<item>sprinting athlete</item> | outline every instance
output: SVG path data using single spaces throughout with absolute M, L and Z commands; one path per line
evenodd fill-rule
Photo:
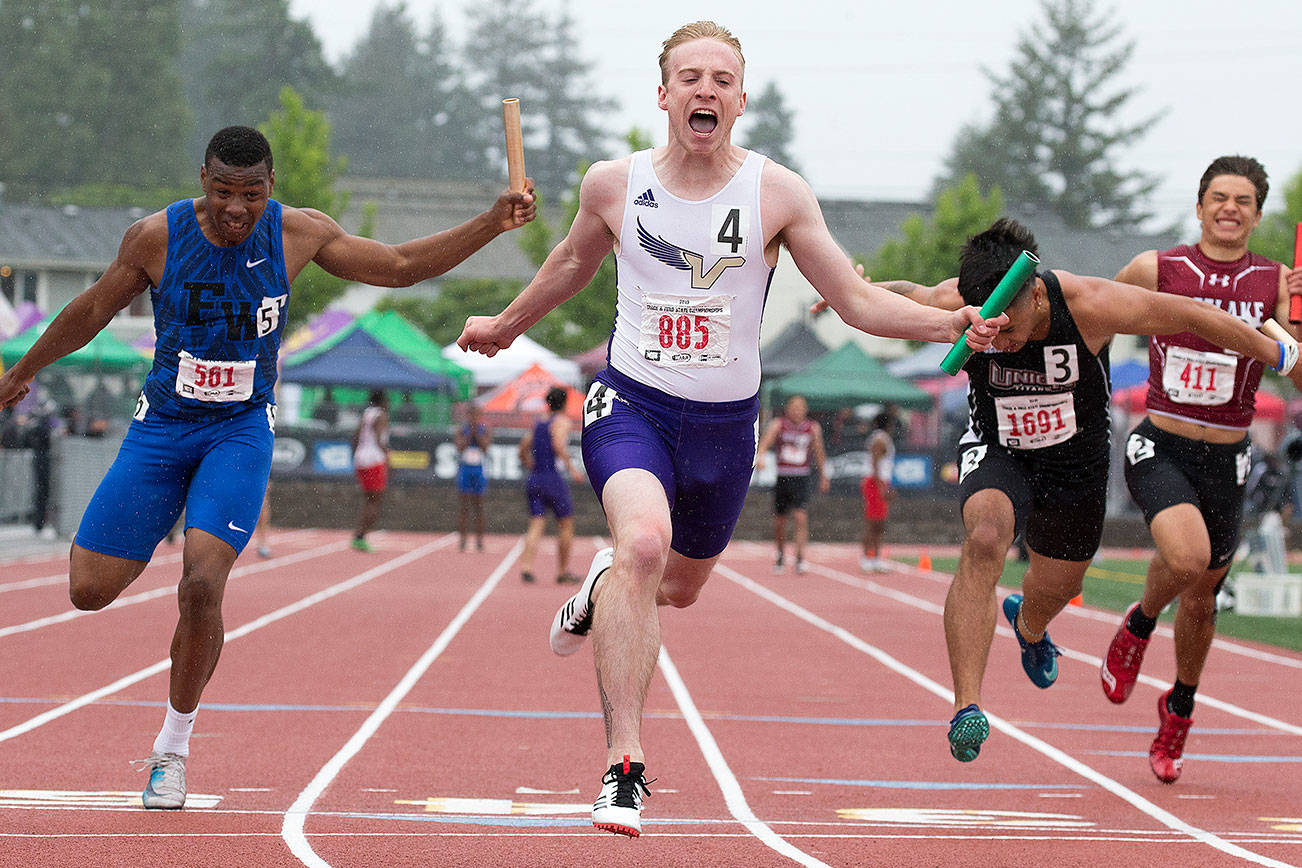
M 1247 430 L 1254 416 L 1254 397 L 1264 368 L 1261 362 L 1198 335 L 1183 333 L 1152 337 L 1149 344 L 1150 373 L 1146 416 L 1127 439 L 1125 474 L 1130 493 L 1145 515 L 1156 546 L 1140 601 L 1130 609 L 1107 651 L 1100 674 L 1104 694 L 1114 703 L 1124 702 L 1132 691 L 1157 618 L 1168 604 L 1178 599 L 1175 621 L 1176 674 L 1174 686 L 1158 699 L 1159 728 L 1149 752 L 1150 767 L 1159 780 L 1173 784 L 1182 771 L 1184 744 L 1191 726 L 1195 695 L 1215 631 L 1216 597 L 1238 546 L 1247 476 L 1252 460 Z M 1302 269 L 1291 269 L 1247 250 L 1248 239 L 1259 222 L 1268 189 L 1266 170 L 1253 158 L 1232 155 L 1213 160 L 1200 180 L 1196 212 L 1202 226 L 1199 243 L 1139 254 L 1116 277 L 1164 296 L 1199 298 L 1254 326 L 1271 317 L 1286 324 L 1290 293 L 1302 293 Z
M 338 277 L 377 285 L 404 286 L 432 277 L 453 267 L 502 232 L 530 221 L 534 215 L 533 192 L 501 194 L 488 211 L 453 229 L 395 246 L 346 234 L 332 218 L 316 210 L 291 208 L 271 199 L 274 177 L 271 149 L 262 133 L 247 127 L 227 127 L 211 137 L 200 172 L 201 198 L 182 200 L 133 224 L 126 232 L 115 260 L 95 283 L 66 306 L 32 348 L 0 378 L 0 408 L 21 400 L 39 370 L 87 343 L 141 292 L 151 292 L 157 338 L 154 359 L 123 446 L 84 514 L 70 554 L 70 598 L 77 609 L 98 610 L 110 604 L 140 574 L 184 507 L 185 519 L 184 567 L 178 590 L 179 618 L 172 642 L 168 709 L 151 757 L 143 763 L 151 773 L 142 800 L 146 808 L 182 808 L 186 792 L 185 764 L 200 696 L 215 667 L 223 642 L 222 599 L 229 572 L 258 521 L 272 456 L 277 357 L 293 280 L 311 260 Z
M 658 605 L 688 606 L 696 599 L 733 532 L 746 493 L 755 455 L 759 375 L 759 327 L 765 297 L 780 248 L 786 245 L 801 272 L 851 326 L 885 336 L 938 341 L 955 341 L 970 323 L 969 342 L 978 349 L 988 346 L 1001 319 L 988 324 L 973 307 L 949 314 L 864 285 L 827 230 L 814 194 L 799 175 L 731 142 L 732 127 L 746 104 L 740 43 L 728 30 L 706 20 L 680 27 L 663 45 L 658 105 L 668 116 L 668 144 L 590 167 L 581 185 L 579 209 L 568 233 L 519 296 L 499 315 L 470 317 L 458 342 L 463 349 L 493 355 L 586 285 L 613 247 L 618 265 L 618 303 L 606 369 L 597 375 L 585 401 L 582 446 L 585 468 L 605 511 L 614 544 L 596 555 L 581 587 L 552 622 L 551 646 L 559 654 L 574 653 L 591 630 L 607 738 L 602 786 L 591 816 L 596 827 L 636 837 L 646 785 L 641 729 L 643 703 L 660 647 Z
M 1099 545 L 1103 526 L 1109 458 L 1109 347 L 1114 334 L 1174 334 L 1189 331 L 1299 377 L 1296 345 L 1270 339 L 1245 322 L 1207 304 L 1176 295 L 1148 294 L 1128 284 L 1056 270 L 1033 274 L 1006 310 L 1008 321 L 989 352 L 976 354 L 964 366 L 969 375 L 969 423 L 958 444 L 961 511 L 965 534 L 957 569 L 946 599 L 944 622 L 955 696 L 955 712 L 948 735 L 951 754 L 962 763 L 975 760 L 990 731 L 981 706 L 981 686 L 996 621 L 996 587 L 1013 537 L 1023 532 L 1031 556 L 1020 594 L 1007 595 L 1001 607 L 1020 644 L 1022 668 L 1035 686 L 1048 689 L 1058 677 L 1057 649 L 1046 632 L 1048 624 L 1081 590 L 1084 574 Z M 1003 219 L 969 240 L 962 251 L 959 277 L 929 288 L 900 280 L 880 285 L 945 308 L 983 303 L 1022 251 L 1038 252 L 1033 234 L 1015 221 Z

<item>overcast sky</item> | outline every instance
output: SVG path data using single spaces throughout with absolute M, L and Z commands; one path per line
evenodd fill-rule
M 980 71 L 983 65 L 1003 74 L 1011 60 L 1016 34 L 1039 16 L 1037 0 L 988 0 L 982 3 L 924 0 L 885 3 L 878 0 L 752 0 L 748 3 L 662 0 L 630 10 L 604 0 L 534 0 L 542 9 L 568 9 L 576 23 L 581 55 L 592 63 L 594 89 L 619 101 L 618 114 L 605 126 L 620 133 L 635 125 L 650 132 L 656 144 L 665 142 L 665 119 L 654 103 L 660 42 L 681 24 L 706 17 L 721 22 L 740 38 L 747 63 L 745 87 L 753 95 L 775 80 L 796 114 L 794 157 L 819 196 L 913 201 L 925 197 L 961 124 L 990 116 L 990 86 Z M 1133 0 L 1113 5 L 1099 2 L 1138 44 L 1124 81 L 1141 89 L 1130 101 L 1130 121 L 1166 110 L 1147 135 L 1123 155 L 1121 168 L 1151 171 L 1163 180 L 1151 206 L 1164 218 L 1190 228 L 1197 181 L 1208 161 L 1223 153 L 1249 153 L 1264 162 L 1277 192 L 1302 164 L 1302 26 L 1299 0 Z M 330 61 L 348 53 L 381 0 L 291 0 L 292 15 L 311 19 Z M 410 0 L 408 8 L 422 27 L 437 8 L 459 42 L 464 26 L 461 2 Z M 1266 211 L 1283 202 L 1274 193 Z

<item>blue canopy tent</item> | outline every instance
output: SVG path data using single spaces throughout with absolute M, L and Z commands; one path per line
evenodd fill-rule
M 285 362 L 280 379 L 285 382 L 321 386 L 351 386 L 360 388 L 454 392 L 458 383 L 453 377 L 416 364 L 379 341 L 364 329 L 359 328 L 352 331 L 329 349 L 299 363 Z

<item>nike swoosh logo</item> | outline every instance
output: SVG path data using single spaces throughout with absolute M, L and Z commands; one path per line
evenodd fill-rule
M 250 269 L 266 261 L 266 258 L 261 258 L 255 261 L 246 259 L 245 267 Z
M 245 533 L 249 532 L 244 529 L 237 526 L 232 522 L 228 522 L 228 528 L 238 532 Z

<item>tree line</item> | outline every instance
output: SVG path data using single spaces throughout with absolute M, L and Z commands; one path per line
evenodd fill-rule
M 0 10 L 0 175 L 10 199 L 157 206 L 193 191 L 195 169 L 210 133 L 232 122 L 259 126 L 276 140 L 278 199 L 339 215 L 346 202 L 332 191 L 339 174 L 481 181 L 504 172 L 499 113 L 501 95 L 517 95 L 529 108 L 524 122 L 530 170 L 543 194 L 542 217 L 519 240 L 536 263 L 572 221 L 578 180 L 588 164 L 608 156 L 610 143 L 649 144 L 645 132 L 611 130 L 602 124 L 615 103 L 600 92 L 567 11 L 551 14 L 523 0 L 467 0 L 465 38 L 457 43 L 439 11 L 421 29 L 403 2 L 381 4 L 353 47 L 335 66 L 329 63 L 309 22 L 292 18 L 286 0 L 2 0 Z M 992 89 L 988 115 L 961 128 L 934 183 L 931 216 L 914 215 L 876 251 L 858 254 L 874 277 L 931 281 L 956 273 L 959 246 L 1010 204 L 1056 214 L 1070 227 L 1132 230 L 1151 218 L 1146 203 L 1158 179 L 1124 167 L 1125 152 L 1163 112 L 1155 108 L 1141 122 L 1122 122 L 1141 91 L 1123 82 L 1135 45 L 1095 0 L 1041 0 L 1039 17 L 1020 33 L 1006 71 L 982 70 Z M 795 113 L 771 81 L 748 101 L 748 134 L 741 143 L 792 167 Z M 559 310 L 537 327 L 541 340 L 556 350 L 584 349 L 599 340 L 610 324 L 586 308 L 588 294 L 596 305 L 613 298 L 613 267 L 604 267 L 594 282 L 603 288 L 572 300 L 582 316 Z M 465 305 L 518 292 L 508 281 L 491 288 L 446 282 L 439 302 L 394 301 L 442 339 Z M 1292 223 L 1302 218 L 1301 174 L 1286 185 L 1284 214 L 1272 214 L 1254 238 L 1254 248 L 1288 262 Z M 308 272 L 294 318 L 319 310 L 341 289 L 328 275 Z
M 281 106 L 282 89 L 292 87 L 308 109 L 323 112 L 330 127 L 329 144 L 348 173 L 367 176 L 481 180 L 503 168 L 499 99 L 517 95 L 528 108 L 525 131 L 530 170 L 541 190 L 565 190 L 576 177 L 580 163 L 607 157 L 607 146 L 627 133 L 602 125 L 616 103 L 600 93 L 568 12 L 549 13 L 524 0 L 470 0 L 464 8 L 467 35 L 456 43 L 438 10 L 422 29 L 402 1 L 377 6 L 368 28 L 338 65 L 330 65 L 309 22 L 291 17 L 288 0 L 56 0 L 4 0 L 0 10 L 0 176 L 12 198 L 38 201 L 80 194 L 83 204 L 127 198 L 138 204 L 140 187 L 189 188 L 209 135 L 232 122 L 260 126 Z M 772 84 L 756 107 L 761 118 L 751 142 L 779 159 L 789 156 L 792 118 Z

